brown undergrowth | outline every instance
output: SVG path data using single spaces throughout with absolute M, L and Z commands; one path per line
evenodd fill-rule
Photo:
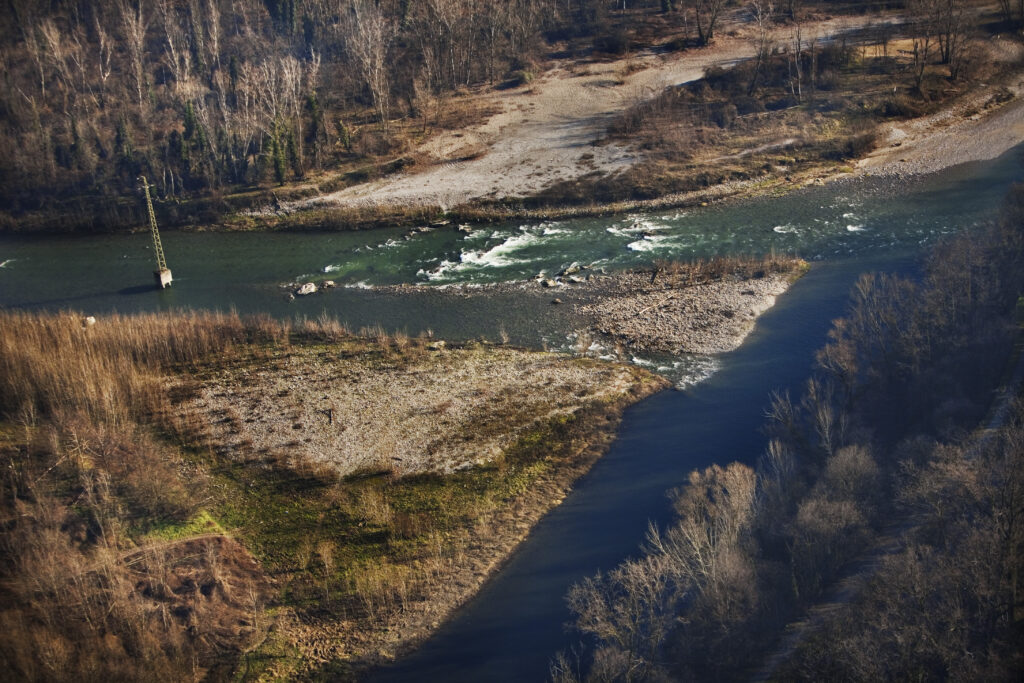
M 330 318 L 286 323 L 231 314 L 113 315 L 93 321 L 72 313 L 48 314 L 0 313 L 0 455 L 4 462 L 0 503 L 1 668 L 17 680 L 67 680 L 74 677 L 138 680 L 210 680 L 345 676 L 422 638 L 478 585 L 601 452 L 625 406 L 665 384 L 635 368 L 617 368 L 613 383 L 606 364 L 485 346 L 428 351 L 433 342 L 372 329 L 355 336 Z M 309 367 L 349 367 L 366 380 L 374 374 L 429 375 L 473 365 L 469 357 L 490 358 L 494 367 L 531 361 L 543 367 L 570 371 L 593 382 L 577 386 L 573 410 L 517 412 L 503 409 L 473 413 L 478 423 L 511 434 L 494 457 L 446 475 L 427 472 L 404 477 L 386 466 L 346 472 L 305 455 L 301 439 L 265 450 L 222 437 L 250 417 L 227 409 L 214 417 L 186 406 L 215 375 L 244 383 L 244 374 L 299 359 Z M 376 411 L 370 420 L 386 424 L 401 415 Z M 442 400 L 428 414 L 437 417 L 455 409 Z M 595 391 L 606 379 L 617 389 Z M 528 388 L 509 385 L 510 397 Z

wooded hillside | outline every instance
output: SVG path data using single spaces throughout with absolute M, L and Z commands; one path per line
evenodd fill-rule
M 477 86 L 498 87 L 528 83 L 557 48 L 564 57 L 589 52 L 626 53 L 644 21 L 657 27 L 655 33 L 683 35 L 678 47 L 709 43 L 716 27 L 749 15 L 747 3 L 698 0 L 511 0 L 123 0 L 111 2 L 9 0 L 0 18 L 0 58 L 5 86 L 0 93 L 0 139 L 6 152 L 0 162 L 0 203 L 8 229 L 22 227 L 18 218 L 39 211 L 62 216 L 62 224 L 103 230 L 138 223 L 137 176 L 147 175 L 164 203 L 202 196 L 212 201 L 232 193 L 234 205 L 247 201 L 237 193 L 267 185 L 302 182 L 346 163 L 365 161 L 352 178 L 332 178 L 327 182 L 358 182 L 362 176 L 412 163 L 406 153 L 433 128 L 457 126 L 473 113 L 447 105 L 452 95 Z M 831 11 L 868 11 L 901 3 L 790 2 L 780 4 L 778 17 L 791 16 L 803 6 L 819 5 Z M 165 203 L 166 219 L 174 222 L 176 209 Z M 203 208 L 194 204 L 188 210 L 196 217 Z

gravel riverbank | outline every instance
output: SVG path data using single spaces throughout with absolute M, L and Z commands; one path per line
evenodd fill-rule
M 754 327 L 757 317 L 770 308 L 807 266 L 802 260 L 786 258 L 762 261 L 723 260 L 693 264 L 664 264 L 656 269 L 605 273 L 594 272 L 583 266 L 557 277 L 487 285 L 435 287 L 403 285 L 379 289 L 408 296 L 484 297 L 498 293 L 547 300 L 574 329 L 577 351 L 584 354 L 594 341 L 603 349 L 623 358 L 636 354 L 720 354 L 737 348 Z

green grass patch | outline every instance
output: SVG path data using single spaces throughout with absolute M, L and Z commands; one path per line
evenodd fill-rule
M 385 564 L 409 567 L 432 556 L 489 514 L 522 492 L 559 462 L 573 455 L 578 443 L 578 420 L 573 416 L 559 416 L 524 433 L 495 463 L 445 475 L 427 474 L 395 478 L 386 473 L 353 476 L 333 482 L 299 476 L 290 471 L 252 463 L 223 463 L 214 467 L 215 487 L 224 492 L 213 513 L 178 526 L 170 526 L 149 537 L 172 538 L 202 531 L 207 519 L 232 529 L 272 575 L 283 577 L 282 603 L 296 607 L 325 609 L 324 595 L 335 605 L 353 599 L 362 573 Z M 326 546 L 329 554 L 326 564 L 321 554 Z
M 160 523 L 146 530 L 139 540 L 152 542 L 180 540 L 204 534 L 227 534 L 225 530 L 205 509 L 200 511 L 188 520 L 181 522 Z

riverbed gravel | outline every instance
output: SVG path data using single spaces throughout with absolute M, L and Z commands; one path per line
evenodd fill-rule
M 572 413 L 593 402 L 611 402 L 626 395 L 649 375 L 635 367 L 553 354 L 486 345 L 457 348 L 415 340 L 402 352 L 392 351 L 384 357 L 372 350 L 361 351 L 296 349 L 279 358 L 250 367 L 233 368 L 202 381 L 197 396 L 188 407 L 211 425 L 213 443 L 224 444 L 227 452 L 236 458 L 262 458 L 294 469 L 325 468 L 341 476 L 363 473 L 385 473 L 402 476 L 426 472 L 447 473 L 497 460 L 518 437 L 541 422 Z
M 579 313 L 590 322 L 590 331 L 636 353 L 683 354 L 718 354 L 736 349 L 753 329 L 757 318 L 774 304 L 776 300 L 789 286 L 791 278 L 788 274 L 769 273 L 756 277 L 728 275 L 720 279 L 692 285 L 652 282 L 650 273 L 628 273 L 596 283 L 596 288 L 604 290 L 594 301 L 578 304 Z

